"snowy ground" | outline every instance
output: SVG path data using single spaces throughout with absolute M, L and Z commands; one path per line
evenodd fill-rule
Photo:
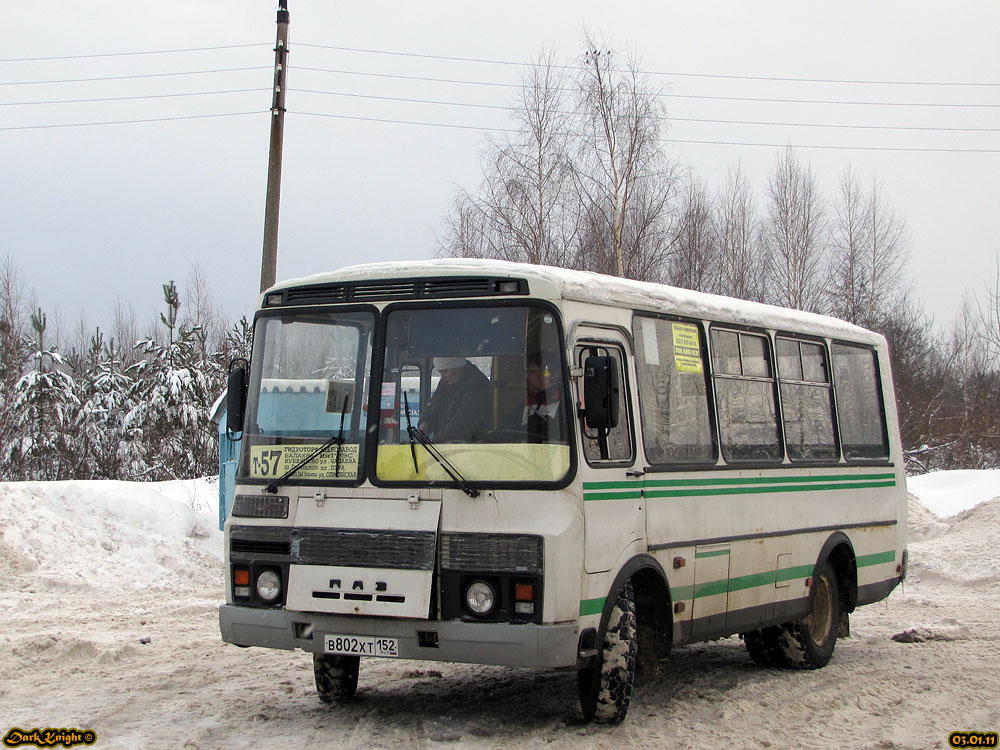
M 216 528 L 215 484 L 207 481 L 144 485 L 88 482 L 0 484 L 0 730 L 60 727 L 96 730 L 98 748 L 214 748 L 291 746 L 338 748 L 400 747 L 545 748 L 945 748 L 952 730 L 1000 731 L 1000 472 L 950 472 L 913 479 L 910 530 L 910 579 L 886 601 L 861 609 L 852 616 L 852 638 L 840 641 L 829 667 L 811 672 L 768 670 L 754 666 L 737 638 L 677 649 L 657 680 L 638 686 L 627 721 L 615 729 L 581 724 L 573 674 L 504 668 L 378 660 L 363 661 L 358 700 L 332 710 L 316 700 L 308 654 L 239 648 L 220 642 L 216 608 L 222 597 L 221 535 Z

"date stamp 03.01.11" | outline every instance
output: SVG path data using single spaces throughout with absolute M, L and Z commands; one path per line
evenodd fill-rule
M 962 731 L 955 731 L 950 734 L 948 738 L 949 746 L 953 748 L 998 748 L 998 732 Z

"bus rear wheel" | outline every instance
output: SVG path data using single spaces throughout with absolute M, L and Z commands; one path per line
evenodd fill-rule
M 354 697 L 357 689 L 360 661 L 360 657 L 356 656 L 323 654 L 313 654 L 313 661 L 315 682 L 320 700 L 325 703 L 334 703 L 349 700 Z
M 741 634 L 749 655 L 755 664 L 765 667 L 777 667 L 784 666 L 788 663 L 780 643 L 783 632 L 782 626 L 771 626 Z
M 835 571 L 829 562 L 825 562 L 814 577 L 810 609 L 806 616 L 799 620 L 784 624 L 779 642 L 789 667 L 804 669 L 814 669 L 824 667 L 832 656 L 836 642 L 841 615 L 838 582 Z
M 630 704 L 636 666 L 637 640 L 634 593 L 631 583 L 626 583 L 613 604 L 596 662 L 590 666 L 578 671 L 578 685 L 581 706 L 585 720 L 605 724 L 617 724 L 624 720 Z

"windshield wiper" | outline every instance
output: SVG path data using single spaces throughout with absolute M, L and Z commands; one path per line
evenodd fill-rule
M 479 496 L 479 491 L 472 486 L 438 449 L 427 435 L 417 427 L 409 425 L 406 430 L 411 439 L 415 438 L 436 461 L 443 467 L 445 471 L 461 488 L 467 496 L 474 498 Z M 413 449 L 411 441 L 411 450 Z
M 419 475 L 419 471 L 415 449 L 414 436 L 412 432 L 413 428 L 411 421 L 410 412 L 408 404 L 408 398 L 406 390 L 402 388 L 407 428 L 407 432 L 409 439 L 409 445 L 415 473 L 415 475 Z
M 322 445 L 286 472 L 279 478 L 273 480 L 265 486 L 265 491 L 276 495 L 279 486 L 294 475 L 303 467 L 317 458 L 335 444 L 337 448 L 335 463 L 335 478 L 339 478 L 341 452 L 343 443 L 343 433 L 348 397 L 345 395 L 338 434 L 332 436 Z

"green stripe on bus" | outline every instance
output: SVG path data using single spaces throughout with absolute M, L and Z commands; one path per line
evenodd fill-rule
M 642 485 L 640 481 L 632 480 L 634 481 L 618 481 L 596 482 L 584 482 L 583 487 L 584 491 L 593 490 L 634 489 L 640 489 Z
M 645 487 L 671 487 L 717 485 L 777 484 L 788 483 L 809 483 L 837 481 L 894 480 L 896 476 L 892 473 L 881 473 L 879 474 L 853 474 L 801 475 L 794 475 L 763 477 L 729 477 L 665 480 L 645 480 Z M 586 482 L 583 489 L 587 489 Z
M 745 477 L 725 477 L 674 479 L 658 479 L 619 481 L 583 482 L 583 490 L 604 490 L 636 488 L 643 485 L 647 487 L 669 487 L 723 485 L 802 483 L 837 481 L 895 480 L 895 473 L 879 473 L 875 474 L 845 474 L 799 475 Z
M 729 591 L 734 592 L 764 586 L 771 586 L 778 582 L 789 581 L 801 578 L 806 578 L 812 575 L 814 569 L 814 565 L 804 565 L 732 578 L 729 582 Z
M 811 577 L 814 572 L 814 565 L 802 565 L 777 570 L 699 583 L 695 585 L 677 586 L 671 589 L 675 601 L 695 599 L 754 588 L 774 585 L 775 583 Z M 895 561 L 895 551 L 886 551 L 856 558 L 857 568 Z
M 810 578 L 814 572 L 814 566 L 810 564 L 717 580 L 690 585 L 672 587 L 671 591 L 674 601 L 697 599 L 760 587 L 771 586 L 779 582 Z M 858 568 L 894 562 L 896 557 L 896 552 L 892 550 L 856 557 L 856 564 Z M 580 601 L 579 616 L 602 614 L 607 599 L 602 597 Z M 729 553 L 729 550 L 716 550 L 708 552 L 696 553 L 696 557 L 710 557 Z
M 888 552 L 877 553 L 868 555 L 864 555 L 856 557 L 856 565 L 858 568 L 887 563 L 891 563 L 895 561 L 895 551 L 886 551 Z
M 635 482 L 587 482 L 583 484 L 585 501 L 636 499 L 644 495 L 649 498 L 713 496 L 786 492 L 820 491 L 895 487 L 897 483 L 893 473 L 875 474 L 802 476 L 795 476 L 666 480 L 650 480 L 641 485 Z
M 648 498 L 693 497 L 701 496 L 748 495 L 788 492 L 843 490 L 892 487 L 896 482 L 842 482 L 837 483 L 802 485 L 781 485 L 746 487 L 723 487 L 668 490 L 650 490 L 645 493 Z M 589 497 L 585 494 L 584 500 L 597 499 L 604 499 L 600 497 Z

